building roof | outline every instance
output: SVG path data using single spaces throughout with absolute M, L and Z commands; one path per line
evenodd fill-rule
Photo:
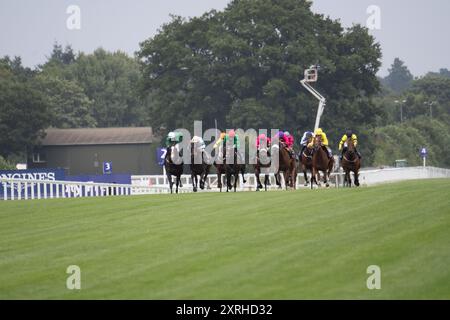
M 98 145 L 121 144 L 138 144 L 153 143 L 153 133 L 151 127 L 124 127 L 122 128 L 90 128 L 68 129 L 62 129 L 50 128 L 45 131 L 47 135 L 41 140 L 41 145 L 46 146 L 56 146 L 79 145 Z

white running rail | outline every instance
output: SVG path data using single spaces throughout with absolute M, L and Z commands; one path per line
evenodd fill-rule
M 120 196 L 144 194 L 150 194 L 167 193 L 169 189 L 165 186 L 149 187 L 138 186 L 127 184 L 114 184 L 86 182 L 62 181 L 21 179 L 5 178 L 0 177 L 0 182 L 2 191 L 0 195 L 0 199 L 5 200 L 16 200 L 41 199 L 64 198 L 89 197 Z
M 152 175 L 150 176 L 132 176 L 132 184 L 116 184 L 85 182 L 40 180 L 17 179 L 0 177 L 0 200 L 16 200 L 39 199 L 66 198 L 89 197 L 120 196 L 155 194 L 166 194 L 170 192 L 167 179 L 164 175 Z M 360 182 L 363 187 L 382 183 L 416 179 L 450 178 L 450 169 L 446 169 L 431 167 L 410 167 L 406 168 L 391 168 L 360 171 Z M 254 174 L 245 174 L 246 183 L 242 183 L 242 175 L 239 176 L 238 191 L 256 191 L 256 180 Z M 205 190 L 199 190 L 199 192 L 218 192 L 216 174 L 209 174 Z M 191 175 L 182 175 L 182 181 L 183 187 L 179 188 L 179 193 L 192 193 Z M 330 185 L 339 188 L 343 183 L 343 172 L 336 172 L 331 174 Z M 297 187 L 301 188 L 304 184 L 303 173 L 298 173 Z M 273 174 L 270 174 L 271 190 L 278 189 Z M 223 180 L 223 186 L 222 191 L 227 191 Z M 259 176 L 263 184 L 264 175 Z M 284 182 L 282 177 L 283 187 Z

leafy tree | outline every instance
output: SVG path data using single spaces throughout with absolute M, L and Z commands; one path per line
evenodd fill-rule
M 89 114 L 93 103 L 85 94 L 82 88 L 75 82 L 67 80 L 40 75 L 39 78 L 39 87 L 48 99 L 48 105 L 53 115 L 51 119 L 50 125 L 54 127 L 61 128 L 96 127 L 96 120 Z
M 80 53 L 72 63 L 68 64 L 64 63 L 64 55 L 67 50 L 63 52 L 60 46 L 56 46 L 49 61 L 41 67 L 42 75 L 48 79 L 57 78 L 64 81 L 59 84 L 75 93 L 75 97 L 66 103 L 65 109 L 72 108 L 73 112 L 78 112 L 83 119 L 66 121 L 66 125 L 75 125 L 90 126 L 95 125 L 101 127 L 140 125 L 146 123 L 146 115 L 144 111 L 145 100 L 141 99 L 137 92 L 141 76 L 137 61 L 121 52 L 110 53 L 102 49 L 95 50 L 93 54 Z M 64 91 L 54 88 L 48 88 L 52 92 L 58 91 L 61 96 Z M 69 106 L 81 105 L 81 110 L 76 110 Z M 86 114 L 86 107 L 89 113 Z M 67 117 L 63 113 L 62 117 Z M 83 96 L 87 97 L 87 101 Z
M 119 52 L 109 53 L 102 49 L 98 49 L 91 55 L 80 54 L 76 62 L 69 67 L 69 79 L 74 80 L 82 87 L 85 93 L 93 102 L 90 109 L 90 114 L 95 120 L 100 127 L 123 126 L 138 125 L 145 122 L 145 116 L 143 112 L 143 103 L 136 92 L 140 76 L 139 67 L 135 60 L 129 57 L 125 53 Z
M 271 128 L 275 126 L 292 130 L 300 126 L 309 129 L 314 125 L 317 102 L 299 84 L 304 69 L 318 62 L 321 67 L 320 80 L 316 87 L 328 97 L 328 106 L 323 118 L 323 126 L 336 134 L 350 124 L 368 125 L 379 112 L 369 97 L 379 91 L 379 83 L 375 75 L 379 68 L 381 52 L 379 46 L 363 27 L 356 25 L 345 31 L 337 21 L 312 13 L 309 0 L 282 0 L 278 1 L 260 0 L 235 0 L 223 12 L 211 11 L 202 16 L 188 20 L 175 16 L 170 23 L 163 26 L 159 34 L 143 42 L 138 53 L 143 69 L 142 92 L 150 98 L 149 111 L 153 125 L 163 124 L 169 127 L 188 126 L 194 119 L 200 119 L 212 126 L 216 117 L 221 125 L 239 127 L 258 126 Z
M 385 84 L 392 89 L 395 93 L 400 93 L 407 89 L 411 84 L 414 78 L 413 76 L 403 61 L 398 58 L 395 58 L 393 63 L 389 71 L 389 75 L 385 79 Z
M 47 127 L 50 121 L 50 114 L 45 96 L 34 87 L 33 77 L 26 81 L 22 81 L 21 77 L 14 74 L 13 69 L 3 63 L 0 66 L 0 155 L 6 159 L 12 155 L 23 154 L 27 149 L 35 144 L 38 137 L 42 136 L 43 129 Z
M 450 142 L 450 127 L 441 121 L 435 120 L 431 120 L 425 116 L 421 116 L 400 125 L 390 125 L 373 129 L 370 133 L 372 136 L 372 148 L 373 152 L 367 161 L 377 166 L 382 165 L 392 165 L 396 159 L 407 159 L 410 165 L 420 165 L 422 160 L 419 155 L 419 151 L 424 146 L 428 148 L 429 163 L 430 165 L 450 167 L 450 158 L 448 150 L 448 146 Z
M 449 70 L 446 68 L 442 68 L 438 71 L 440 72 L 430 72 L 426 75 L 429 76 L 438 76 L 443 77 L 450 78 L 450 70 Z
M 76 57 L 71 45 L 66 45 L 64 49 L 63 50 L 62 45 L 61 45 L 56 42 L 55 42 L 53 46 L 53 50 L 51 54 L 48 62 L 53 63 L 68 65 L 74 62 L 75 62 Z
M 0 58 L 0 67 L 6 68 L 7 69 L 20 81 L 26 81 L 36 75 L 36 71 L 22 65 L 22 62 L 21 57 L 16 56 L 12 59 L 8 56 L 4 56 L 6 57 Z

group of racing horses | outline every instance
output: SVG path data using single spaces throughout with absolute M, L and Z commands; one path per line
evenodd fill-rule
M 320 186 L 321 175 L 325 184 L 329 188 L 329 180 L 335 164 L 334 158 L 329 156 L 327 151 L 322 144 L 321 136 L 314 136 L 312 147 L 304 148 L 299 157 L 293 156 L 283 141 L 271 146 L 261 146 L 257 151 L 256 164 L 253 165 L 257 183 L 257 190 L 266 189 L 270 183 L 269 176 L 271 165 L 271 155 L 278 154 L 279 161 L 276 172 L 274 174 L 277 186 L 281 189 L 281 174 L 283 174 L 286 189 L 296 189 L 297 181 L 297 174 L 299 170 L 303 172 L 306 186 L 313 188 L 314 184 Z M 190 167 L 193 191 L 197 192 L 199 187 L 204 190 L 211 167 L 215 165 L 218 181 L 217 186 L 222 192 L 222 175 L 225 175 L 226 191 L 235 190 L 240 173 L 244 184 L 246 182 L 244 174 L 246 165 L 238 163 L 238 150 L 233 146 L 224 145 L 220 150 L 218 157 L 221 161 L 216 160 L 211 163 L 203 151 L 191 143 L 191 156 Z M 341 165 L 344 171 L 344 185 L 351 187 L 351 171 L 354 175 L 354 185 L 359 186 L 358 176 L 361 163 L 352 140 L 348 139 L 346 143 L 346 150 L 342 156 Z M 181 157 L 177 146 L 173 145 L 168 148 L 164 164 L 171 192 L 172 194 L 174 185 L 177 194 L 178 188 L 182 187 L 181 180 L 184 163 L 179 161 L 174 161 L 175 157 Z M 260 174 L 264 174 L 264 187 L 260 180 Z M 312 178 L 308 180 L 308 170 Z M 171 179 L 175 176 L 175 182 Z

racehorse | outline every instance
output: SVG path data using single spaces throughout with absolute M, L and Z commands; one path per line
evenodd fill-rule
M 220 190 L 221 193 L 222 191 L 222 175 L 226 174 L 225 169 L 225 161 L 222 161 L 222 163 L 215 161 L 214 164 L 216 169 L 217 175 L 217 186 Z
M 237 181 L 240 173 L 242 174 L 244 184 L 246 182 L 244 176 L 245 164 L 238 164 L 238 151 L 234 146 L 230 145 L 225 147 L 226 152 L 224 157 L 226 178 L 227 186 L 227 192 L 234 188 L 234 192 L 236 192 Z M 227 158 L 227 154 L 232 157 L 232 163 L 228 163 Z M 231 177 L 234 177 L 233 186 L 231 183 Z
M 280 172 L 283 172 L 286 190 L 290 187 L 294 189 L 296 188 L 297 169 L 297 165 L 295 157 L 291 158 L 290 154 L 286 146 L 282 141 L 278 144 L 274 144 L 272 147 L 272 155 L 279 153 L 278 154 L 279 158 L 278 169 L 275 175 L 276 183 L 281 189 Z M 278 149 L 278 152 L 275 150 Z
M 343 155 L 341 165 L 345 173 L 344 180 L 344 186 L 351 187 L 352 182 L 351 181 L 351 171 L 354 175 L 354 184 L 359 187 L 359 177 L 360 161 L 359 157 L 356 152 L 352 139 L 347 139 L 346 144 L 346 150 Z
M 313 151 L 312 164 L 312 168 L 311 189 L 313 189 L 313 185 L 314 181 L 319 187 L 320 177 L 320 171 L 322 171 L 324 179 L 324 182 L 328 188 L 329 184 L 328 180 L 333 169 L 334 159 L 328 157 L 328 152 L 322 144 L 322 140 L 320 134 L 314 138 Z
M 265 191 L 267 191 L 267 187 L 269 184 L 269 176 L 267 173 L 271 165 L 270 159 L 269 158 L 270 156 L 268 147 L 260 147 L 258 151 L 257 152 L 256 164 L 254 166 L 254 171 L 257 183 L 257 186 L 256 191 L 258 191 L 263 188 L 259 177 L 262 171 L 265 173 L 264 183 L 264 187 Z
M 309 184 L 308 176 L 307 173 L 309 169 L 312 178 L 312 160 L 313 150 L 312 148 L 308 148 L 306 147 L 300 155 L 299 159 L 300 157 L 301 168 L 304 175 L 305 182 L 304 186 L 308 186 Z
M 167 148 L 166 156 L 164 160 L 164 164 L 166 172 L 167 177 L 169 182 L 170 188 L 171 193 L 173 193 L 173 185 L 172 176 L 176 176 L 176 183 L 175 181 L 176 189 L 176 193 L 178 193 L 178 187 L 182 187 L 181 180 L 181 176 L 183 172 L 183 163 L 180 157 L 180 153 L 178 145 L 174 145 Z
M 190 166 L 191 172 L 191 178 L 193 186 L 193 191 L 197 193 L 198 181 L 198 176 L 200 176 L 200 189 L 204 190 L 205 183 L 210 170 L 211 165 L 206 162 L 204 158 L 205 156 L 204 151 L 200 149 L 197 143 L 193 142 L 191 144 L 191 162 Z

